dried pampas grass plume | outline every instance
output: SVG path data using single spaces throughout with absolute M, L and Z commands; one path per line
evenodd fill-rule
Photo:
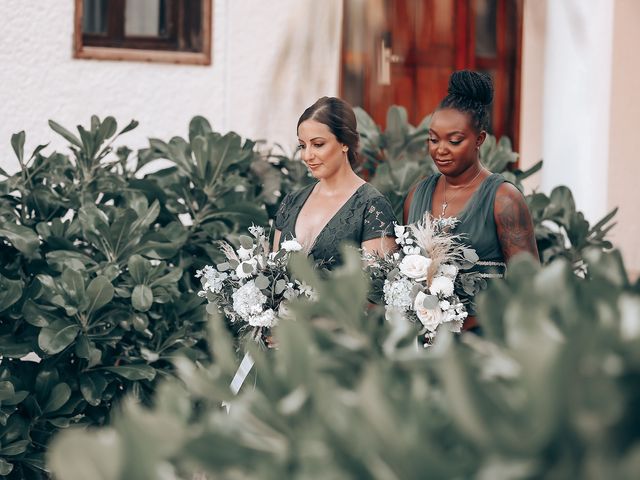
M 460 241 L 461 235 L 451 233 L 448 228 L 442 228 L 439 223 L 439 219 L 434 219 L 428 211 L 421 221 L 410 225 L 411 230 L 417 244 L 432 261 L 427 272 L 427 281 L 429 285 L 440 266 L 444 263 L 449 263 L 452 261 L 460 261 L 464 259 L 463 248 Z

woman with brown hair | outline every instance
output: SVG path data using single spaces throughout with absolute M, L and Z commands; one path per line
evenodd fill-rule
M 394 214 L 390 205 L 384 196 L 355 173 L 353 168 L 357 166 L 359 137 L 355 115 L 350 105 L 341 99 L 333 97 L 322 97 L 302 113 L 297 125 L 297 133 L 301 158 L 318 181 L 300 190 L 291 193 L 284 198 L 276 215 L 274 245 L 276 250 L 284 240 L 295 238 L 311 256 L 330 267 L 341 263 L 340 244 L 346 241 L 361 247 L 367 252 L 382 253 L 396 249 L 393 233 Z

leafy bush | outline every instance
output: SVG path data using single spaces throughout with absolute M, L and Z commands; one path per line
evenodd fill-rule
M 168 143 L 154 139 L 134 160 L 126 146 L 113 152 L 113 141 L 138 125 L 133 121 L 118 133 L 116 121 L 110 116 L 102 120 L 94 116 L 88 129 L 78 125 L 77 134 L 52 121 L 51 128 L 69 142 L 71 154 L 45 153 L 45 146 L 39 146 L 27 160 L 24 155 L 24 131 L 11 137 L 21 168 L 14 176 L 0 171 L 5 178 L 0 183 L 0 355 L 0 474 L 11 478 L 38 477 L 44 468 L 43 453 L 52 433 L 71 424 L 104 424 L 123 393 L 130 393 L 147 402 L 157 376 L 167 376 L 174 370 L 171 361 L 177 354 L 201 361 L 207 358 L 205 316 L 202 300 L 194 294 L 194 271 L 202 265 L 215 262 L 219 254 L 215 242 L 224 238 L 233 241 L 237 233 L 253 223 L 267 224 L 269 210 L 274 211 L 279 200 L 273 189 L 280 189 L 282 174 L 278 167 L 264 161 L 249 140 L 243 142 L 235 132 L 223 135 L 212 131 L 206 119 L 195 117 L 189 127 L 189 139 L 174 137 Z M 170 159 L 170 166 L 137 179 L 135 172 L 158 158 Z M 19 361 L 26 357 L 40 361 Z
M 163 383 L 150 411 L 131 399 L 111 428 L 94 431 L 66 431 L 56 441 L 49 460 L 55 474 L 68 480 L 87 478 L 88 472 L 99 471 L 105 480 L 131 478 L 190 478 L 194 471 L 210 472 L 212 478 L 586 478 L 634 479 L 640 465 L 639 419 L 637 413 L 640 386 L 640 287 L 630 285 L 618 254 L 591 250 L 585 256 L 592 274 L 588 281 L 574 275 L 568 262 L 561 258 L 542 268 L 525 258 L 515 262 L 506 281 L 495 282 L 480 303 L 480 318 L 487 333 L 485 339 L 469 333 L 460 339 L 445 335 L 429 350 L 415 348 L 415 327 L 398 319 L 383 321 L 378 310 L 365 311 L 367 286 L 357 257 L 346 255 L 346 265 L 324 281 L 302 260 L 295 272 L 317 288 L 322 302 L 294 305 L 297 321 L 282 322 L 278 334 L 279 349 L 265 353 L 253 350 L 258 372 L 233 400 L 227 385 L 237 366 L 220 322 L 212 319 L 212 353 L 216 363 L 206 369 L 187 359 L 175 359 L 181 381 Z M 219 407 L 223 401 L 231 401 L 229 414 Z

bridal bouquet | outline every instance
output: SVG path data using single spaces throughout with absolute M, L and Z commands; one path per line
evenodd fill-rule
M 449 232 L 458 220 L 454 218 L 434 218 L 427 214 L 422 221 L 408 226 L 395 225 L 396 241 L 400 248 L 397 252 L 380 257 L 365 255 L 366 268 L 372 279 L 374 294 L 383 299 L 387 315 L 399 314 L 421 326 L 420 335 L 424 335 L 424 345 L 428 346 L 433 342 L 437 329 L 441 326 L 455 332 L 460 332 L 464 321 L 468 315 L 465 305 L 455 291 L 455 286 L 461 269 L 469 269 L 478 259 L 475 251 L 467 248 L 461 243 L 458 235 Z
M 251 235 L 240 235 L 240 247 L 236 249 L 228 243 L 221 241 L 221 249 L 227 260 L 215 266 L 207 266 L 196 272 L 196 277 L 201 279 L 203 289 L 197 294 L 209 301 L 208 310 L 215 309 L 222 312 L 232 325 L 237 326 L 240 333 L 248 334 L 258 342 L 265 342 L 270 335 L 270 329 L 277 324 L 279 319 L 287 315 L 287 301 L 302 296 L 313 299 L 315 294 L 310 287 L 304 283 L 291 279 L 287 268 L 291 253 L 302 250 L 302 246 L 294 239 L 283 241 L 279 252 L 271 252 L 269 241 L 262 227 L 254 226 L 248 228 Z

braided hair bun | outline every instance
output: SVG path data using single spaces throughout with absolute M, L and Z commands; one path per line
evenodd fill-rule
M 451 108 L 470 114 L 474 128 L 479 131 L 488 129 L 489 125 L 489 111 L 488 107 L 491 103 L 493 99 L 493 84 L 490 76 L 486 73 L 467 70 L 453 72 L 449 78 L 448 93 L 441 103 L 438 109 Z

